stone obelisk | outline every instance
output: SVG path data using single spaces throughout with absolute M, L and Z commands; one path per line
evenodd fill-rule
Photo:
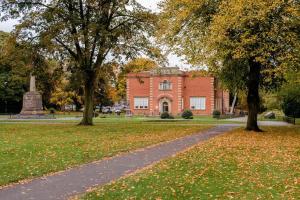
M 36 91 L 35 76 L 31 75 L 30 80 L 30 91 L 24 94 L 23 99 L 23 106 L 20 115 L 44 115 L 42 101 L 42 97 L 40 93 Z

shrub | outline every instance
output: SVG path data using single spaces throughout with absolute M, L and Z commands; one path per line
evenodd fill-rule
M 290 98 L 286 97 L 283 101 L 282 106 L 283 111 L 286 116 L 298 118 L 300 117 L 300 102 L 295 99 Z
M 221 112 L 218 110 L 214 110 L 213 113 L 213 118 L 220 118 Z
M 50 115 L 51 114 L 53 114 L 57 111 L 53 108 L 49 108 Z
M 188 119 L 193 119 L 193 114 L 191 110 L 184 110 L 181 116 L 183 117 L 181 118 Z
M 170 119 L 170 114 L 167 112 L 163 112 L 160 116 L 161 119 Z

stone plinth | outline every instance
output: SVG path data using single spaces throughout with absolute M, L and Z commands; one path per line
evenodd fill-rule
M 35 91 L 32 91 L 25 93 L 23 97 L 23 105 L 22 110 L 20 114 L 23 115 L 42 115 L 44 114 L 43 109 L 42 101 L 42 97 L 40 93 Z

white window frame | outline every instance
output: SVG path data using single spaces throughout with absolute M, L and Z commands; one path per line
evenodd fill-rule
M 159 90 L 172 90 L 172 83 L 170 81 L 166 80 L 165 80 L 159 84 Z
M 193 110 L 206 110 L 206 97 L 190 97 L 190 109 Z
M 147 97 L 134 97 L 134 109 L 148 109 L 149 107 L 149 98 Z

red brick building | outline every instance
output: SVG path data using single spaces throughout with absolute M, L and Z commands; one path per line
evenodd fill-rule
M 163 112 L 168 112 L 174 115 L 179 115 L 184 109 L 189 109 L 196 115 L 211 115 L 214 109 L 220 110 L 223 114 L 229 110 L 229 92 L 217 88 L 217 83 L 215 78 L 210 76 L 195 76 L 190 72 L 185 72 L 178 69 L 180 68 L 159 68 L 152 71 L 137 73 L 131 73 L 127 75 L 127 100 L 130 110 L 133 115 L 159 115 Z

